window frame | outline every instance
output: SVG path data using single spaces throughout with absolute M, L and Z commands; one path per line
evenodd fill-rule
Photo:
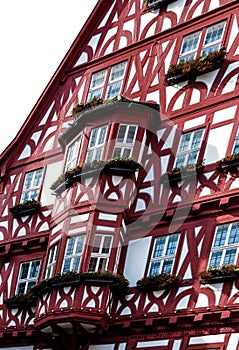
M 106 124 L 102 124 L 104 125 L 97 126 L 91 129 L 89 139 L 86 155 L 85 160 L 86 163 L 94 162 L 92 161 L 96 160 L 100 160 L 103 158 L 104 152 L 105 143 L 107 138 L 108 129 L 108 125 Z M 92 138 L 95 136 L 93 136 L 95 129 L 96 131 L 96 136 L 95 138 L 96 140 L 93 146 L 91 146 Z M 104 134 L 103 135 L 103 139 L 101 143 L 99 143 L 101 137 L 102 137 L 101 133 L 104 128 L 105 128 Z M 97 151 L 98 153 L 100 150 L 100 156 L 97 155 Z M 92 154 L 92 156 L 89 155 Z
M 77 164 L 79 157 L 79 153 L 82 139 L 80 134 L 80 136 L 76 139 L 68 146 L 65 160 L 64 171 L 68 171 L 74 168 Z M 74 151 L 71 153 L 72 149 Z
M 180 238 L 180 233 L 176 233 L 171 235 L 166 235 L 158 237 L 155 237 L 153 244 L 152 251 L 149 262 L 148 272 L 147 276 L 155 276 L 162 273 L 172 273 L 174 267 L 176 256 Z M 162 255 L 160 256 L 155 256 L 157 252 L 156 247 L 157 249 L 157 242 L 164 239 L 165 239 Z M 174 249 L 174 253 L 170 254 L 166 254 L 169 247 L 170 239 L 174 238 L 175 236 L 176 238 L 176 245 Z M 165 264 L 164 264 L 166 260 L 173 260 L 171 266 L 170 271 L 165 269 L 164 268 Z M 156 263 L 159 263 L 158 272 L 159 273 L 152 273 L 153 268 L 152 265 Z
M 180 138 L 178 144 L 177 150 L 175 155 L 174 166 L 173 168 L 177 168 L 184 167 L 188 165 L 195 165 L 199 161 L 200 153 L 202 145 L 205 135 L 206 128 L 205 127 L 201 127 L 201 128 L 196 129 L 185 132 L 182 133 Z M 192 148 L 191 147 L 193 143 L 195 134 L 201 131 L 202 131 L 198 147 Z M 190 138 L 188 145 L 186 150 L 180 151 L 183 141 L 183 137 L 185 137 L 185 135 L 191 135 Z M 190 155 L 191 155 L 196 152 L 197 152 L 195 162 L 189 162 Z M 179 162 L 179 157 L 184 157 L 184 158 L 183 162 Z
M 114 157 L 123 157 L 128 158 L 132 157 L 132 154 L 134 149 L 135 141 L 137 136 L 139 125 L 137 124 L 120 123 L 118 127 L 117 134 L 114 147 L 113 156 Z M 129 143 L 126 142 L 128 138 L 129 130 L 131 127 L 135 127 L 134 135 L 131 143 L 127 142 Z M 123 141 L 118 141 L 120 130 L 121 127 L 124 127 L 125 125 L 126 129 L 124 133 Z M 126 150 L 129 150 L 129 154 L 127 156 L 125 153 Z M 116 149 L 120 149 L 120 152 L 116 152 Z
M 105 99 L 107 100 L 117 96 L 121 93 L 124 80 L 126 73 L 127 68 L 128 60 L 124 60 L 124 61 L 119 62 L 111 66 L 92 73 L 91 77 L 90 84 L 87 95 L 87 102 L 91 101 L 92 100 L 94 96 L 100 98 Z M 113 79 L 112 80 L 112 76 L 114 68 L 124 64 L 123 71 L 122 75 Z M 119 87 L 117 95 L 109 95 L 110 86 L 120 83 L 120 87 Z M 96 75 L 102 73 L 104 76 L 101 83 L 95 87 L 93 84 L 95 80 Z M 100 92 L 94 95 L 94 91 L 97 91 L 100 90 Z
M 20 203 L 22 203 L 26 201 L 34 199 L 35 200 L 37 200 L 39 197 L 41 187 L 43 179 L 43 168 L 39 168 L 25 173 L 22 189 L 21 194 Z M 40 175 L 38 180 L 37 181 L 37 185 L 34 186 L 35 179 L 38 177 L 36 176 L 39 171 L 40 171 Z M 28 175 L 31 175 L 29 174 L 33 174 L 32 178 L 31 178 L 29 186 L 28 185 Z M 36 195 L 29 198 L 29 196 L 32 192 L 36 192 Z M 25 198 L 26 194 L 30 194 L 26 197 L 28 198 Z
M 219 267 L 226 264 L 236 264 L 238 259 L 239 251 L 239 221 L 235 221 L 231 222 L 222 224 L 216 226 L 215 233 L 214 235 L 210 253 L 208 261 L 208 268 L 213 267 Z M 218 246 L 214 246 L 217 240 L 217 236 L 219 229 L 227 226 L 227 230 L 225 239 L 225 243 L 228 243 Z M 231 234 L 231 232 L 233 225 L 237 225 L 238 230 L 238 235 L 234 236 L 238 236 L 238 243 L 236 243 L 228 244 Z M 233 249 L 236 249 L 234 261 L 226 262 L 225 261 L 226 252 Z M 218 252 L 222 252 L 222 254 L 220 258 L 220 264 L 214 265 L 216 264 L 212 264 L 212 260 L 213 254 Z
M 223 46 L 224 39 L 226 30 L 227 22 L 226 20 L 222 20 L 222 21 L 212 24 L 202 29 L 200 29 L 190 34 L 183 36 L 182 41 L 180 46 L 180 50 L 178 59 L 178 63 L 185 62 L 190 61 L 188 60 L 196 59 L 196 57 L 208 55 L 210 52 L 215 51 L 219 49 Z M 223 27 L 221 34 L 220 39 L 218 39 L 208 43 L 205 43 L 208 34 L 210 29 L 216 27 L 220 28 L 220 26 L 224 26 Z M 195 36 L 196 35 L 198 39 L 197 42 L 196 47 L 190 50 L 183 52 L 184 43 L 188 38 L 193 37 Z M 213 49 L 212 48 L 214 47 L 217 46 L 217 48 Z M 189 57 L 186 59 L 187 55 Z M 207 52 L 203 51 L 207 50 Z
M 41 266 L 41 259 L 33 259 L 35 260 L 30 260 L 21 262 L 19 266 L 19 270 L 16 284 L 15 293 L 17 295 L 25 294 L 35 285 L 36 285 L 38 280 Z M 37 267 L 37 275 L 32 277 L 31 278 L 31 273 L 32 265 L 35 263 L 39 263 Z M 27 268 L 27 276 L 23 278 L 21 275 L 23 273 L 22 270 L 24 269 L 23 265 L 25 264 L 29 264 L 29 266 Z M 25 284 L 22 291 L 20 288 L 20 284 Z
M 56 244 L 51 247 L 50 247 L 48 255 L 47 266 L 46 268 L 45 279 L 53 277 L 55 274 L 56 266 L 59 250 L 59 244 Z
M 114 235 L 100 233 L 96 233 L 93 239 L 92 246 L 89 263 L 88 270 L 90 272 L 106 271 L 108 267 L 112 248 L 114 239 Z M 98 252 L 94 252 L 94 248 L 98 246 L 94 244 L 96 237 L 101 237 L 101 238 L 99 246 L 99 250 Z M 105 240 L 106 238 L 110 238 L 110 243 L 108 247 L 104 247 Z M 101 265 L 102 261 L 104 261 L 104 269 L 100 268 L 100 263 Z M 102 249 L 107 249 L 105 248 L 109 249 L 107 253 L 102 252 Z M 93 267 L 93 258 L 95 262 L 96 260 L 95 266 L 94 268 L 90 268 Z
M 68 236 L 66 241 L 64 254 L 62 264 L 61 272 L 64 273 L 71 271 L 79 272 L 79 271 L 81 264 L 83 254 L 86 242 L 86 234 L 79 234 L 81 235 L 73 236 Z M 67 254 L 68 248 L 72 239 L 73 241 L 73 247 L 72 252 L 71 254 Z M 69 269 L 65 270 L 65 265 L 67 260 L 70 260 Z M 80 244 L 81 250 L 80 252 L 77 252 L 78 243 Z M 77 261 L 78 258 L 78 263 Z

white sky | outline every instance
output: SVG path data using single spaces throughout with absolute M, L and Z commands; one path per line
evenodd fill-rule
M 0 45 L 1 49 L 0 60 L 1 73 L 0 78 L 0 118 L 1 122 L 0 133 L 0 153 L 4 150 L 15 136 L 48 83 L 73 42 L 75 38 L 96 4 L 99 0 L 20 0 L 2 0 L 0 3 Z

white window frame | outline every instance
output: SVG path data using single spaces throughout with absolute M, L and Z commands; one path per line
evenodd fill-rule
M 88 271 L 93 272 L 102 271 L 106 271 L 108 267 L 109 260 L 112 246 L 113 242 L 113 235 L 99 234 L 95 234 L 94 241 L 93 239 L 92 249 L 89 266 Z M 105 245 L 106 240 L 110 240 L 110 244 Z
M 93 162 L 91 161 L 97 160 L 101 160 L 105 144 L 106 137 L 108 129 L 107 125 L 105 123 L 104 125 L 94 128 L 91 131 L 86 158 L 86 163 Z M 93 146 L 92 144 L 93 140 L 93 136 L 95 138 Z
M 149 276 L 154 276 L 163 273 L 171 273 L 173 269 L 174 264 L 178 246 L 180 233 L 159 237 L 154 240 L 154 244 L 150 261 L 148 273 Z M 157 249 L 156 251 L 157 243 L 161 241 L 164 241 L 163 246 L 163 248 L 161 252 L 161 255 L 157 255 Z M 167 262 L 171 261 L 171 267 L 169 268 L 168 269 Z M 170 246 L 171 242 L 175 243 L 173 247 Z M 170 248 L 173 252 L 167 253 Z
M 127 61 L 125 61 L 112 66 L 110 74 L 109 79 L 107 86 L 106 95 L 106 100 L 111 99 L 119 95 L 121 91 L 123 80 L 125 75 L 126 65 Z M 116 74 L 119 73 L 121 74 Z
M 67 171 L 74 168 L 77 164 L 77 160 L 78 160 L 80 146 L 81 140 L 81 138 L 79 138 L 76 140 L 68 147 L 66 160 L 65 167 L 65 171 Z
M 138 129 L 138 125 L 136 124 L 120 124 L 118 130 L 118 132 L 114 149 L 113 157 L 121 157 L 130 158 L 132 155 L 133 150 L 137 133 Z M 131 141 L 130 143 L 128 139 L 130 128 L 135 128 L 133 138 L 129 140 Z M 122 128 L 125 128 L 123 139 L 122 137 L 120 141 L 119 139 L 119 135 Z
M 82 256 L 83 254 L 85 243 L 86 235 L 79 235 L 77 236 L 72 236 L 67 238 L 66 246 L 65 251 L 62 267 L 62 273 L 65 273 L 70 271 L 79 272 L 80 265 Z
M 194 165 L 197 163 L 199 154 L 203 139 L 205 130 L 204 128 L 200 128 L 202 129 L 198 129 L 188 132 L 182 134 L 180 139 L 178 148 L 175 159 L 174 168 L 177 168 L 188 165 Z M 195 139 L 195 135 L 201 132 L 201 135 L 199 143 L 196 147 L 192 148 Z M 185 139 L 185 137 L 189 137 L 190 138 L 188 143 L 186 147 L 186 149 L 181 150 L 182 146 L 183 148 L 183 143 Z M 196 158 L 192 161 L 191 162 L 190 156 L 191 158 L 193 154 L 196 154 Z M 180 158 L 184 158 L 184 160 L 180 162 Z
M 38 260 L 26 261 L 21 263 L 20 266 L 19 271 L 16 288 L 16 295 L 25 294 L 35 285 L 36 285 L 38 278 L 40 269 L 41 261 L 40 259 L 36 259 Z M 25 276 L 22 276 L 23 270 L 23 269 L 27 269 L 26 274 L 24 273 Z M 36 264 L 36 266 L 33 265 Z
M 217 225 L 216 229 L 213 242 L 209 259 L 208 267 L 219 267 L 223 265 L 232 264 L 236 264 L 239 251 L 239 223 L 237 220 L 236 222 L 228 223 L 221 225 Z M 234 259 L 231 258 L 228 262 L 227 256 L 232 250 L 235 252 Z M 230 238 L 233 237 L 232 234 L 233 233 L 232 229 L 235 229 L 235 243 L 230 243 Z M 214 258 L 218 253 L 218 259 L 216 259 L 216 263 L 214 263 L 215 259 Z
M 42 168 L 26 173 L 25 175 L 23 187 L 20 201 L 21 203 L 26 201 L 29 200 L 33 200 L 31 199 L 37 200 L 39 195 L 40 188 L 42 181 L 43 174 L 43 170 Z
M 205 56 L 209 54 L 209 53 L 220 49 L 222 40 L 224 33 L 225 29 L 226 21 L 224 21 L 212 25 L 208 27 L 205 35 L 204 40 L 202 47 L 200 56 Z M 206 39 L 209 32 L 212 31 L 220 29 L 222 28 L 222 30 L 220 38 L 211 42 L 207 43 L 206 44 Z
M 98 72 L 92 74 L 92 76 L 89 90 L 88 94 L 87 101 L 91 101 L 94 97 L 101 98 L 102 96 L 104 86 L 107 72 L 107 69 L 105 69 Z
M 53 277 L 55 273 L 55 269 L 57 260 L 58 252 L 58 244 L 56 244 L 50 248 L 49 251 L 48 260 L 47 264 L 45 277 L 46 279 L 49 278 Z
M 182 41 L 181 48 L 179 56 L 178 63 L 183 62 L 185 62 L 194 59 L 199 56 L 205 56 L 209 54 L 211 52 L 220 49 L 222 40 L 223 38 L 226 25 L 226 21 L 223 21 L 218 23 L 211 25 L 207 27 L 205 32 L 203 33 L 203 31 L 198 31 L 188 35 L 184 36 Z M 223 27 L 220 38 L 211 42 L 207 43 L 206 44 L 207 35 L 210 33 L 208 32 L 219 29 Z M 193 41 L 197 40 L 196 45 L 190 50 L 183 52 L 183 48 L 185 41 L 191 41 L 189 40 Z M 204 37 L 202 46 L 200 50 L 200 52 L 198 52 L 199 48 L 199 45 L 201 41 L 201 36 L 204 34 Z
M 92 74 L 91 81 L 87 97 L 87 101 L 91 101 L 95 97 L 104 99 L 108 100 L 113 98 L 119 95 L 121 91 L 127 65 L 127 61 L 122 61 L 110 67 L 111 68 L 101 70 Z M 105 88 L 106 86 L 106 91 L 104 94 Z

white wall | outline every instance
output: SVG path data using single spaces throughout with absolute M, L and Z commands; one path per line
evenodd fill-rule
M 131 286 L 137 285 L 136 284 L 137 280 L 141 279 L 143 276 L 145 272 L 146 265 L 148 258 L 149 249 L 151 242 L 152 237 L 146 237 L 139 239 L 130 241 L 128 247 L 125 263 L 124 271 L 124 275 L 129 281 Z

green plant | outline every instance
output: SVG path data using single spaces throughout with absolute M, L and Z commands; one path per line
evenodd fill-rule
M 185 62 L 183 61 L 177 64 L 171 64 L 165 77 L 165 83 L 168 85 L 172 85 L 176 82 L 184 80 L 185 78 L 189 78 L 194 75 L 197 75 L 212 71 L 217 63 L 223 61 L 227 53 L 225 47 L 221 47 L 220 49 L 212 52 L 205 56 L 201 56 L 195 59 L 190 60 Z
M 108 271 L 90 272 L 78 272 L 70 271 L 66 273 L 58 273 L 54 276 L 48 279 L 41 281 L 33 287 L 29 292 L 33 295 L 39 295 L 47 289 L 53 289 L 58 284 L 69 282 L 73 282 L 77 281 L 77 284 L 81 284 L 92 283 L 92 280 L 99 283 L 103 281 L 107 283 L 108 282 L 111 290 L 115 298 L 120 299 L 124 298 L 129 292 L 129 283 L 127 279 L 123 275 L 119 274 L 114 274 Z
M 38 201 L 34 199 L 32 199 L 30 200 L 25 201 L 22 203 L 18 203 L 10 208 L 10 212 L 13 214 L 16 214 L 24 210 L 30 209 L 34 208 L 36 210 L 40 210 L 41 208 L 41 203 Z
M 218 267 L 211 267 L 207 270 L 202 271 L 198 274 L 201 278 L 201 279 L 205 280 L 216 277 L 226 276 L 239 275 L 239 267 L 233 264 L 228 264 Z
M 172 274 L 165 273 L 161 273 L 161 274 L 155 276 L 151 276 L 145 277 L 137 281 L 137 286 L 141 289 L 161 289 L 165 289 L 174 288 L 180 285 L 181 278 Z
M 103 104 L 104 101 L 101 98 L 95 97 L 94 96 L 92 100 L 85 103 L 81 103 L 76 105 L 73 109 L 72 111 L 72 115 L 74 115 L 74 116 L 79 113 L 83 111 L 99 105 Z
M 235 153 L 231 155 L 229 155 L 216 162 L 216 166 L 218 170 L 222 170 L 228 166 L 233 166 L 234 163 L 239 162 L 239 153 Z

